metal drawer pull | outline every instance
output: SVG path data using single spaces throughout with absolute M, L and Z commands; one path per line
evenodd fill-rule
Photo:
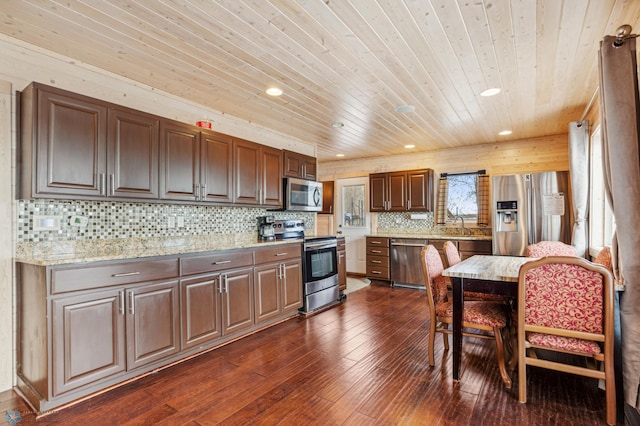
M 371 250 L 372 253 L 383 253 L 379 250 Z
M 369 241 L 369 243 L 373 245 L 374 244 L 379 245 L 383 243 L 380 241 Z
M 277 253 L 276 256 L 284 256 L 288 254 L 289 253 L 286 252 L 282 253 Z
M 383 262 L 379 260 L 371 260 L 371 263 L 377 264 L 381 264 Z
M 136 272 L 120 273 L 116 274 L 112 274 L 112 277 L 122 277 L 131 276 L 140 275 L 140 272 L 138 271 Z
M 390 245 L 394 246 L 413 247 L 425 247 L 426 244 L 414 243 L 393 243 Z
M 381 274 L 381 272 L 379 271 L 372 271 L 372 274 Z
M 223 261 L 218 261 L 211 263 L 214 265 L 224 264 L 231 263 L 231 260 L 225 260 Z

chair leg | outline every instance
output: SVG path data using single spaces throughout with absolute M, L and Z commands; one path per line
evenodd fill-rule
M 607 359 L 604 363 L 605 363 L 605 373 L 606 407 L 606 423 L 609 425 L 616 425 L 617 416 L 616 395 L 615 379 L 615 375 L 613 367 L 613 362 Z
M 448 334 L 443 332 L 443 342 L 445 351 L 448 351 L 449 349 L 449 345 Z M 443 329 L 448 329 L 448 325 L 447 324 L 443 324 Z
M 434 346 L 435 342 L 436 324 L 435 320 L 436 319 L 432 320 L 430 325 L 429 340 L 428 351 L 429 363 L 430 367 L 435 365 L 434 358 Z
M 504 349 L 503 338 L 500 328 L 494 326 L 494 331 L 493 329 L 496 344 L 498 364 L 500 373 L 505 386 L 507 389 L 511 389 L 512 382 L 510 377 L 506 370 L 505 363 L 505 353 Z
M 526 403 L 527 399 L 526 394 L 526 372 L 525 351 L 526 351 L 523 338 L 519 336 L 518 339 L 518 372 L 519 394 L 519 402 Z

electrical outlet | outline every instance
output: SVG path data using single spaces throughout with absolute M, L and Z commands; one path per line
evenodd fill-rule
M 33 231 L 55 231 L 61 229 L 62 216 L 43 216 L 33 215 Z
M 168 228 L 175 228 L 176 226 L 176 218 L 173 216 L 169 216 L 168 219 Z
M 183 216 L 177 216 L 177 227 L 181 228 L 185 226 L 185 221 Z
M 81 227 L 83 228 L 87 226 L 88 222 L 88 218 L 83 216 L 72 215 L 70 219 L 69 224 L 72 226 L 77 227 Z

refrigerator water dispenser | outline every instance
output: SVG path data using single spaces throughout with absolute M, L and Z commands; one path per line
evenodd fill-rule
M 496 208 L 496 232 L 518 232 L 518 212 L 517 201 L 497 201 Z

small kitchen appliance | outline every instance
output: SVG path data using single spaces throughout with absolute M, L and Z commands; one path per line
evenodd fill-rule
M 275 240 L 275 227 L 274 229 L 275 220 L 274 216 L 258 216 L 258 227 L 259 239 L 263 241 L 271 241 Z

